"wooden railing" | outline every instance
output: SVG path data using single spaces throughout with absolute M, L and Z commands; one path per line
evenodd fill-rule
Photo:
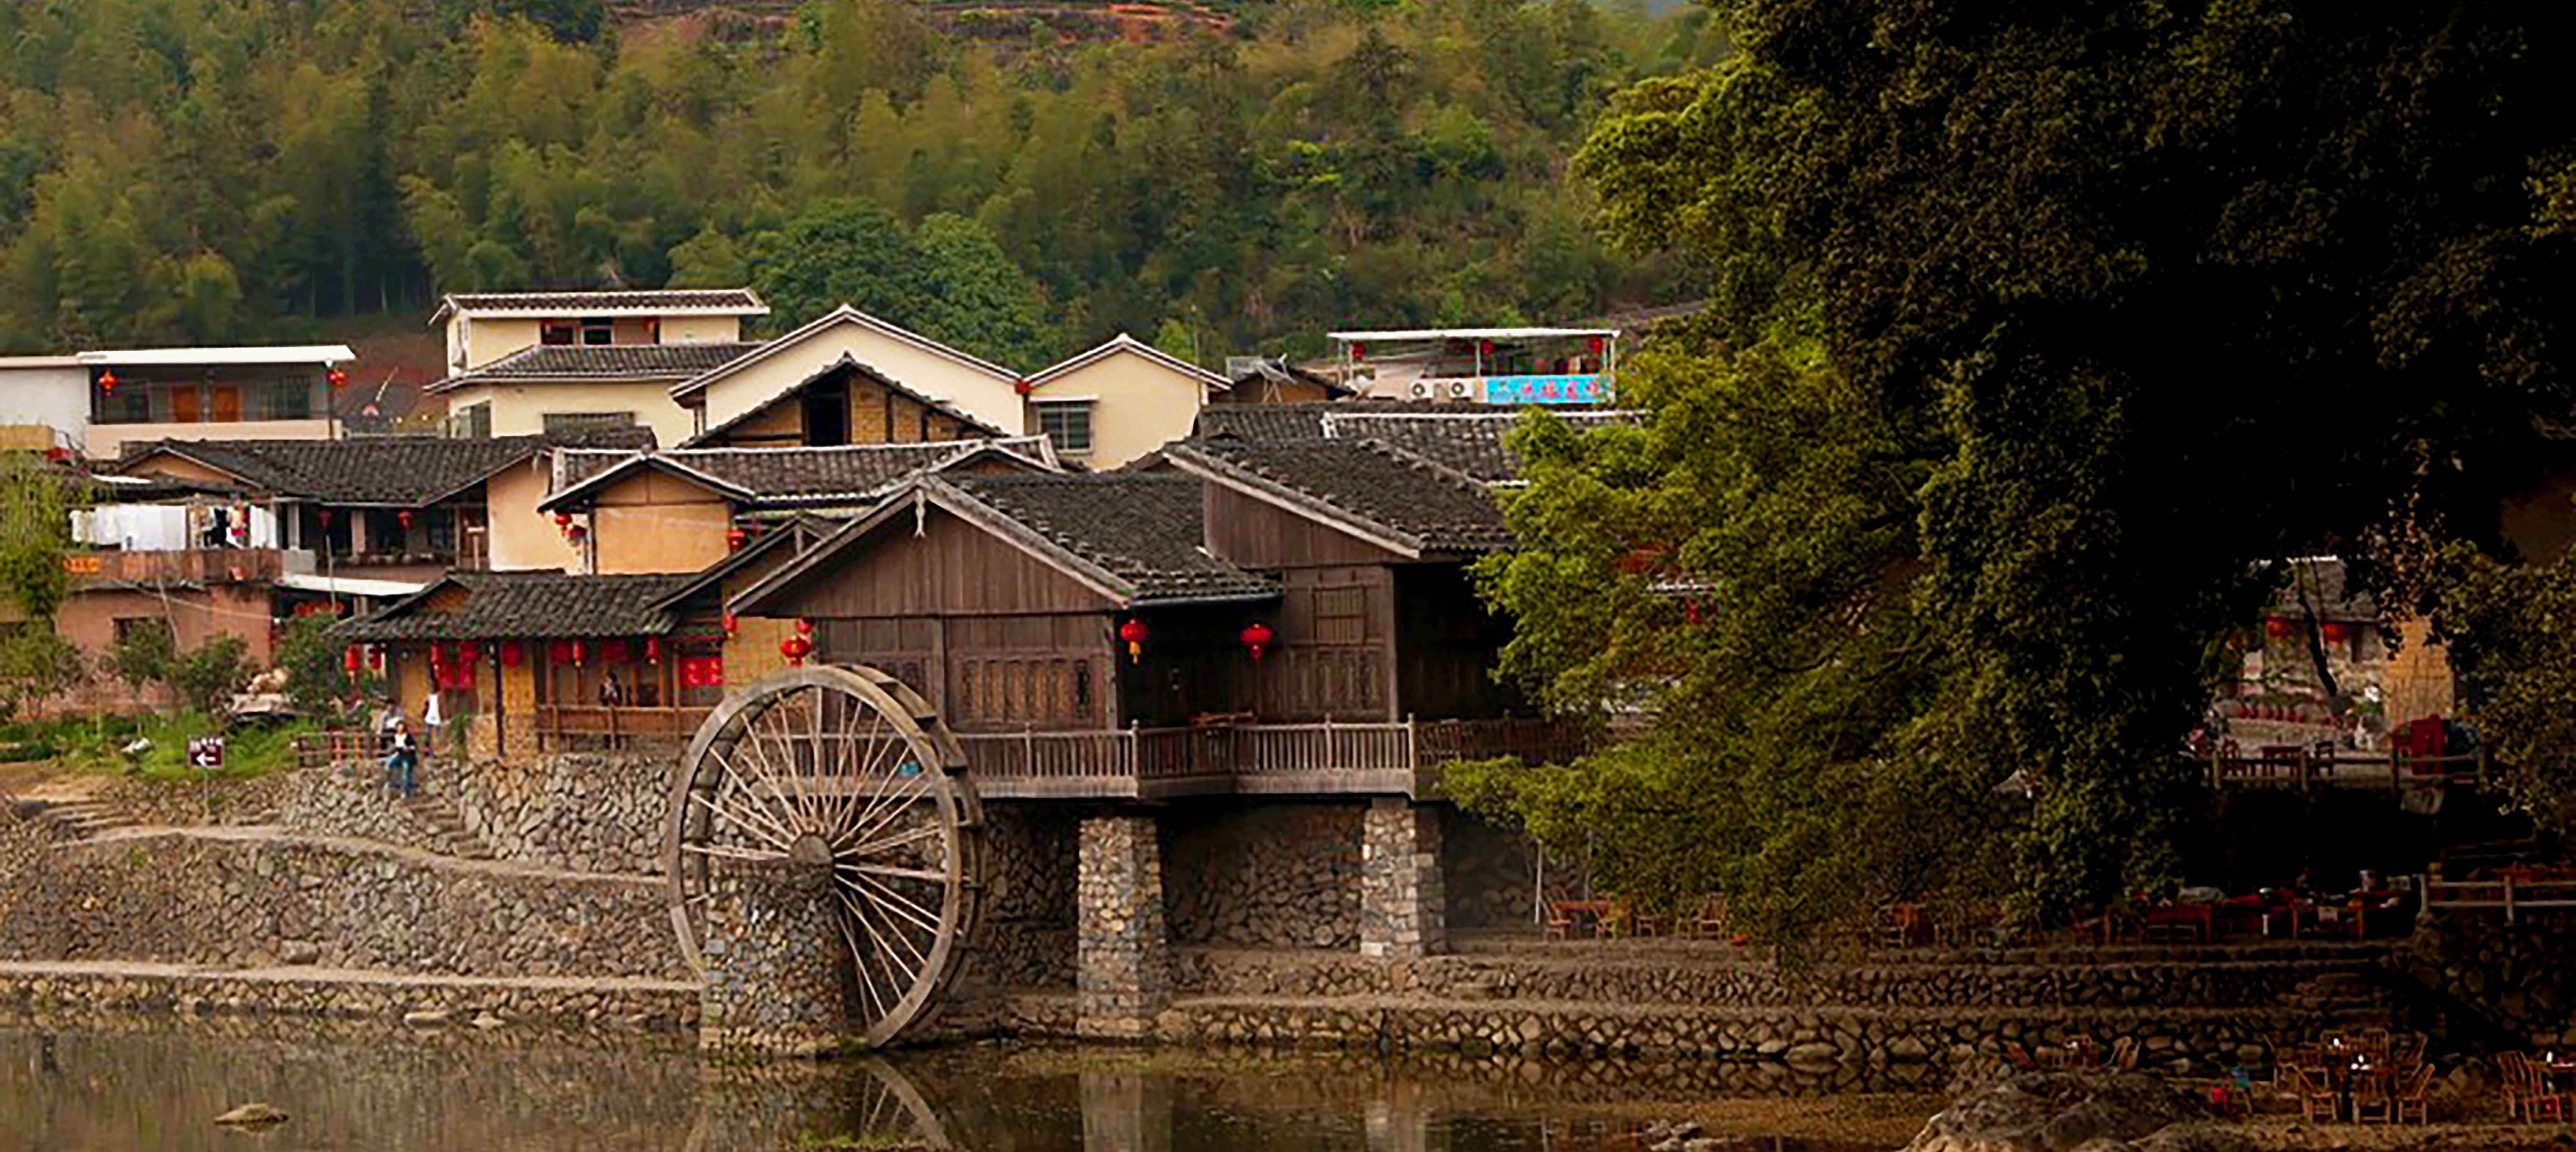
M 1448 761 L 1513 756 L 1529 759 L 1567 758 L 1584 750 L 1581 730 L 1548 720 L 1496 719 L 1472 721 L 1401 722 L 1227 723 L 1168 728 L 963 733 L 958 736 L 979 787 L 997 796 L 1100 796 L 1242 791 L 1284 793 L 1414 793 L 1426 775 Z
M 274 579 L 285 571 L 283 552 L 273 548 L 210 548 L 206 549 L 74 552 L 63 557 L 66 571 L 76 580 L 146 584 L 235 582 Z
M 2516 922 L 2518 912 L 2576 910 L 2576 879 L 2555 871 L 2545 876 L 2520 877 L 2510 868 L 2499 879 L 2472 881 L 2423 880 L 2425 910 L 2483 911 L 2500 910 L 2506 923 Z
M 2212 754 L 2207 762 L 2212 787 L 2286 787 L 2306 790 L 2319 787 L 2380 788 L 2397 794 L 2412 789 L 2437 789 L 2453 783 L 2485 784 L 2493 778 L 2496 769 L 2483 749 L 2465 755 L 2417 756 L 2394 752 L 2383 755 L 2324 753 L 2305 749 L 2253 755 Z
M 713 709 L 706 707 L 587 706 L 541 705 L 535 711 L 535 726 L 540 752 L 580 749 L 676 746 L 687 744 Z
M 327 767 L 335 764 L 378 759 L 380 743 L 375 734 L 353 730 L 335 730 L 297 735 L 294 739 L 293 747 L 296 763 L 303 768 Z

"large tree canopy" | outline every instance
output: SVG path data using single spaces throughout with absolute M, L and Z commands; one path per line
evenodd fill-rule
M 2491 545 L 2498 499 L 2530 483 L 2546 444 L 2534 421 L 2570 411 L 2565 358 L 2576 330 L 2576 256 L 2563 221 L 2576 145 L 2562 68 L 2576 46 L 2562 22 L 2507 3 L 2106 2 L 2047 5 L 1953 0 L 1744 0 L 1727 11 L 1745 54 L 1713 69 L 1625 91 L 1578 157 L 1614 238 L 1633 251 L 1681 251 L 1713 268 L 1718 318 L 1659 340 L 1621 379 L 1623 397 L 1655 413 L 1644 429 L 1522 431 L 1534 482 L 1511 509 L 1527 549 L 1486 569 L 1488 589 L 1522 624 L 1506 663 L 1562 707 L 1638 706 L 1646 738 L 1571 769 L 1480 774 L 1470 790 L 1569 843 L 1589 828 L 1604 878 L 1644 893 L 1727 887 L 1766 931 L 1792 936 L 1891 897 L 2022 897 L 2031 911 L 2062 911 L 2177 878 L 2173 847 L 2196 783 L 2179 749 L 2270 585 L 2265 563 L 2331 551 L 2380 576 L 2446 539 Z M 2017 769 L 2041 783 L 2026 812 L 1992 790 Z

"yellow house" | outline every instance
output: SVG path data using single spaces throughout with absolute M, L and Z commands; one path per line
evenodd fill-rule
M 757 406 L 709 428 L 684 443 L 687 448 L 829 447 L 855 444 L 922 443 L 1008 436 L 1004 429 L 930 395 L 923 394 L 846 354 Z
M 742 341 L 742 319 L 769 313 L 767 305 L 748 289 L 482 293 L 446 295 L 431 322 L 445 325 L 447 366 L 450 374 L 462 374 L 529 347 L 713 344 Z
M 432 385 L 426 390 L 447 399 L 450 433 L 463 438 L 558 433 L 600 427 L 641 427 L 651 429 L 658 444 L 677 444 L 694 433 L 694 415 L 671 399 L 670 388 L 762 347 L 754 342 L 723 341 L 691 344 L 578 346 L 538 345 L 522 349 Z
M 689 447 L 801 391 L 823 374 L 846 361 L 863 367 L 880 380 L 897 382 L 910 394 L 1005 436 L 1028 432 L 1019 374 L 844 305 L 776 340 L 671 389 L 672 399 L 694 412 L 696 434 Z M 855 415 L 838 440 L 808 437 L 807 443 L 859 442 L 862 438 Z
M 817 515 L 857 515 L 872 510 L 886 492 L 920 475 L 935 472 L 1053 472 L 1059 469 L 1044 436 L 802 448 L 713 448 L 634 453 L 571 451 L 560 456 L 558 491 L 538 506 L 541 513 L 568 517 L 565 533 L 579 553 L 576 570 L 605 574 L 692 572 L 708 569 L 749 544 L 765 540 L 778 524 Z
M 1100 471 L 1115 468 L 1189 435 L 1201 409 L 1214 395 L 1232 388 L 1227 380 L 1123 335 L 1033 375 L 1022 386 L 1030 416 L 1027 425 L 1047 433 L 1062 456 Z

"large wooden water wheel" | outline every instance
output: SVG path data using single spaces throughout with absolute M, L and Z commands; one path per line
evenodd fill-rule
M 978 907 L 981 813 L 957 743 L 918 693 L 871 668 L 826 666 L 791 670 L 731 695 L 704 723 L 687 752 L 671 796 L 664 859 L 672 918 L 688 961 L 704 974 L 709 904 L 727 869 L 757 869 L 802 882 L 788 886 L 827 902 L 853 966 L 855 988 L 849 997 L 858 1043 L 874 1048 L 893 1040 L 935 1003 L 961 962 Z

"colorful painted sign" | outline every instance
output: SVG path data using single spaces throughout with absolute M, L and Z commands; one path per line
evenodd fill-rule
M 1603 402 L 1608 395 L 1603 376 L 1596 374 L 1544 376 L 1493 376 L 1483 378 L 1485 401 L 1490 404 L 1514 405 L 1531 404 L 1589 404 Z

